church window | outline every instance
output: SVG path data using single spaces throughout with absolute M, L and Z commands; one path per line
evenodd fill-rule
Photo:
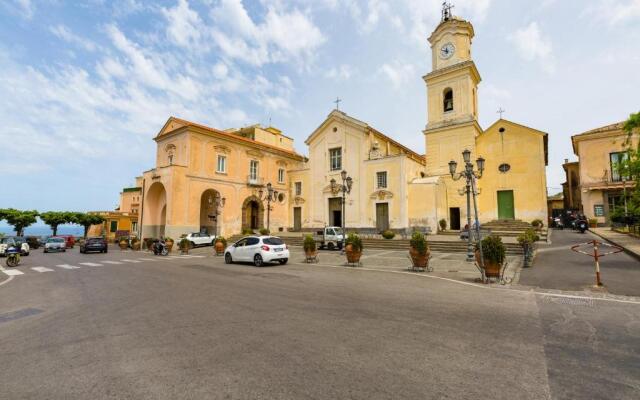
M 387 188 L 387 172 L 385 171 L 381 172 L 377 172 L 376 176 L 377 188 Z
M 250 163 L 250 179 L 253 181 L 257 181 L 258 177 L 258 161 L 254 160 L 251 160 Z
M 285 181 L 285 170 L 281 168 L 278 171 L 278 182 L 280 183 L 284 183 Z
M 221 173 L 226 173 L 226 156 L 222 155 L 218 155 L 217 160 L 217 165 L 216 172 Z
M 173 155 L 174 154 L 170 153 L 168 155 L 168 161 L 169 165 L 173 165 Z
M 295 195 L 297 196 L 301 196 L 302 192 L 302 182 L 295 182 Z
M 330 170 L 341 170 L 342 168 L 342 155 L 341 148 L 334 148 L 329 150 L 330 160 Z
M 444 100 L 443 104 L 444 108 L 444 112 L 446 112 L 453 111 L 454 106 L 453 105 L 453 92 L 451 88 L 447 88 L 444 92 Z

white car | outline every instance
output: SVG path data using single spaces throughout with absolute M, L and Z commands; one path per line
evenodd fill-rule
M 45 244 L 43 253 L 57 252 L 62 251 L 62 252 L 66 252 L 66 243 L 64 238 L 54 237 L 50 237 L 52 238 L 48 238 Z
M 215 235 L 210 235 L 206 233 L 190 233 L 185 237 L 191 243 L 192 247 L 205 246 L 214 245 L 216 237 Z
M 289 258 L 289 251 L 288 247 L 281 238 L 273 236 L 248 236 L 236 242 L 225 249 L 225 261 L 228 265 L 234 262 L 251 262 L 256 266 L 261 266 L 267 263 L 278 261 L 281 264 L 286 264 Z
M 21 255 L 28 256 L 30 252 L 30 247 L 24 239 L 12 237 L 4 237 L 0 239 L 0 256 L 5 258 L 6 254 L 7 248 L 16 244 L 19 244 L 20 248 Z

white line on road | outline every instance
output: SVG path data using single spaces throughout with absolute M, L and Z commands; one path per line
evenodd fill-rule
M 65 269 L 79 269 L 80 267 L 67 264 L 59 264 L 61 265 L 56 265 L 57 267 Z
M 102 261 L 103 263 L 115 265 L 120 265 L 123 263 L 118 261 L 112 261 L 108 260 L 106 261 Z
M 120 261 L 131 263 L 140 263 L 141 261 L 129 259 L 121 259 Z
M 38 272 L 42 273 L 43 272 L 51 272 L 55 270 L 48 268 L 40 266 L 38 267 L 32 267 L 31 269 Z
M 91 267 L 102 266 L 103 264 L 88 262 L 82 262 L 84 263 L 79 263 L 80 265 L 91 266 Z
M 143 261 L 154 261 L 157 259 L 147 258 L 139 258 L 136 260 Z
M 24 274 L 24 273 L 18 270 L 10 269 L 12 270 L 5 269 L 1 271 L 9 276 L 15 276 Z

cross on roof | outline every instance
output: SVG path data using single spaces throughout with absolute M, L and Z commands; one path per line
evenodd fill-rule
M 334 102 L 336 105 L 336 110 L 340 111 L 339 110 L 339 103 L 343 101 L 341 100 L 338 96 Z
M 451 9 L 455 7 L 446 1 L 445 0 L 442 4 L 442 21 L 446 21 L 452 18 L 452 14 Z
M 502 108 L 500 107 L 497 112 L 498 113 L 500 114 L 500 119 L 502 119 L 503 115 L 503 113 L 507 112 Z

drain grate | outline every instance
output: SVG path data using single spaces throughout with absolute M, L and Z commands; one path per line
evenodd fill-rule
M 545 301 L 557 304 L 576 306 L 580 306 L 593 307 L 594 303 L 593 299 L 587 298 L 579 298 L 563 297 L 549 296 L 545 296 Z
M 19 310 L 2 314 L 0 314 L 0 323 L 8 322 L 11 321 L 31 316 L 39 314 L 45 311 L 44 310 L 33 308 L 26 308 Z

